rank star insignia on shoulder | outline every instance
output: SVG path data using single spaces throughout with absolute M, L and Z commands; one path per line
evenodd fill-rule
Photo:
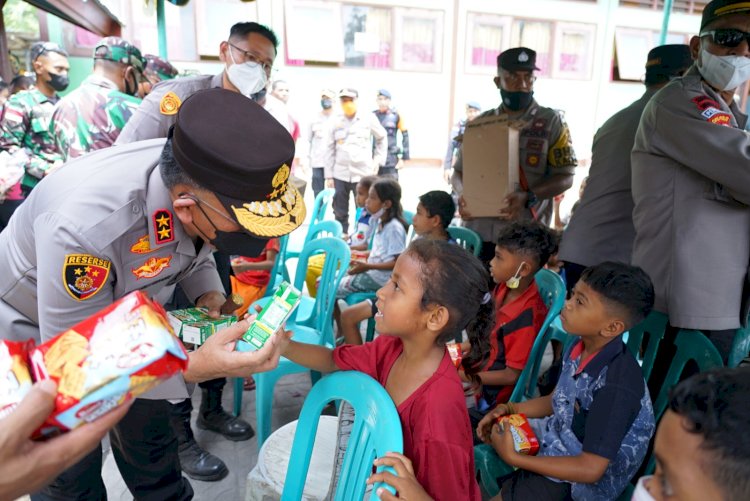
M 152 217 L 154 226 L 154 239 L 156 244 L 160 245 L 174 240 L 173 218 L 171 212 L 167 209 L 159 209 L 154 212 Z

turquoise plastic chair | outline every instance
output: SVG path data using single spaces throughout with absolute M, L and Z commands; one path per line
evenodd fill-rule
M 750 325 L 737 329 L 730 354 L 728 358 L 727 367 L 733 368 L 738 366 L 743 359 L 747 357 L 750 352 Z
M 293 332 L 293 339 L 298 342 L 333 347 L 333 322 L 332 318 L 336 291 L 341 280 L 348 267 L 350 259 L 350 248 L 339 238 L 328 237 L 313 240 L 304 247 L 297 266 L 297 276 L 304 276 L 309 257 L 324 251 L 327 255 L 321 277 L 321 283 L 310 320 L 311 325 L 303 325 L 293 320 L 287 322 L 286 328 Z M 273 370 L 253 375 L 256 383 L 256 427 L 258 447 L 260 448 L 271 432 L 271 424 L 274 388 L 277 381 L 284 375 L 308 371 L 310 370 L 282 357 L 277 368 Z M 242 395 L 241 380 L 236 380 L 235 385 L 235 395 L 234 409 L 235 415 L 240 415 Z
M 302 497 L 320 416 L 323 409 L 330 401 L 345 400 L 354 408 L 354 420 L 333 500 L 340 501 L 363 499 L 367 480 L 371 474 L 373 461 L 388 451 L 403 453 L 403 435 L 400 420 L 394 403 L 383 387 L 370 376 L 355 371 L 335 372 L 324 377 L 315 384 L 306 398 L 298 421 L 282 495 L 281 501 L 299 501 Z M 383 484 L 375 484 L 370 499 L 378 500 L 377 489 L 383 487 L 394 493 L 391 488 Z M 378 467 L 378 472 L 385 470 L 395 475 L 393 468 Z
M 645 381 L 648 381 L 651 374 L 658 350 L 660 344 L 665 334 L 668 322 L 668 316 L 662 312 L 652 311 L 645 320 L 628 331 L 626 344 L 629 350 L 641 365 Z M 648 343 L 643 347 L 645 337 Z
M 274 262 L 273 268 L 270 273 L 270 280 L 263 297 L 270 297 L 276 289 L 281 283 L 283 281 L 288 279 L 282 271 L 282 268 L 286 269 L 283 265 L 286 259 L 285 255 L 289 239 L 289 235 L 285 235 L 279 238 L 279 251 Z
M 307 234 L 302 245 L 302 249 L 311 238 L 310 234 L 313 230 L 313 227 L 324 220 L 326 214 L 332 202 L 335 190 L 330 188 L 320 191 L 315 199 L 311 215 Z M 301 251 L 301 248 L 287 249 L 287 258 L 298 257 Z
M 456 226 L 448 226 L 447 231 L 451 238 L 457 242 L 462 247 L 474 255 L 478 257 L 481 251 L 482 245 L 482 237 L 474 231 L 468 228 Z
M 303 244 L 303 249 L 311 241 L 323 237 L 330 237 L 341 238 L 343 233 L 342 225 L 337 221 L 333 220 L 324 220 L 310 225 Z M 287 247 L 282 267 L 282 274 L 287 281 L 291 281 L 288 273 L 288 269 L 286 263 L 290 258 L 299 258 L 300 252 L 290 251 Z M 302 277 L 304 283 L 305 268 Z M 295 284 L 298 278 L 295 274 Z

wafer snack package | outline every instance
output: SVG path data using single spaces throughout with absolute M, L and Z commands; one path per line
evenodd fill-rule
M 19 342 L 0 340 L 0 419 L 4 418 L 14 410 L 32 387 L 32 381 L 28 361 L 28 356 L 34 345 L 33 341 Z
M 453 342 L 451 343 L 447 343 L 446 347 L 453 363 L 456 368 L 460 368 L 461 366 L 463 354 L 462 353 L 461 344 Z
M 34 349 L 30 355 L 32 371 L 35 380 L 53 379 L 59 387 L 54 411 L 39 431 L 42 437 L 73 429 L 85 422 L 91 422 L 121 404 L 153 388 L 163 381 L 185 370 L 188 358 L 184 348 L 172 331 L 162 307 L 139 292 L 133 292 L 96 314 Z
M 279 331 L 301 301 L 301 292 L 287 282 L 282 282 L 268 302 L 258 314 L 256 318 L 237 345 L 237 351 L 254 351 L 260 349 L 272 335 Z
M 502 431 L 511 433 L 514 443 L 514 447 L 517 452 L 528 455 L 536 455 L 539 450 L 539 442 L 528 421 L 525 414 L 513 414 L 502 416 L 497 419 Z
M 167 318 L 175 333 L 184 343 L 190 343 L 196 345 L 202 345 L 211 335 L 224 328 L 229 326 L 237 321 L 236 315 L 222 315 L 218 318 L 214 318 L 210 317 L 205 309 L 199 308 L 188 308 L 180 310 L 174 310 L 167 313 Z

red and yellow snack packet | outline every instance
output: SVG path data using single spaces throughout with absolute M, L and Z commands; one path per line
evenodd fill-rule
M 54 411 L 40 431 L 42 436 L 73 429 L 83 423 L 92 421 L 126 401 L 151 389 L 172 376 L 185 370 L 187 366 L 187 353 L 169 325 L 163 308 L 140 292 L 133 292 L 96 314 L 34 349 L 30 354 L 31 366 L 35 380 L 52 379 L 59 385 Z
M 511 433 L 514 443 L 515 450 L 520 453 L 528 455 L 536 455 L 539 450 L 539 442 L 528 421 L 525 414 L 512 414 L 499 417 L 497 421 L 502 431 Z
M 32 387 L 32 380 L 27 361 L 29 352 L 34 346 L 33 341 L 19 342 L 0 340 L 0 419 L 4 418 L 14 410 Z
M 445 344 L 452 361 L 456 368 L 460 368 L 462 361 L 462 354 L 461 343 L 451 343 Z

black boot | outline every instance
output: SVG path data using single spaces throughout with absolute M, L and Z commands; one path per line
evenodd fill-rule
M 218 481 L 227 476 L 229 472 L 222 460 L 202 449 L 195 440 L 190 424 L 190 415 L 192 408 L 190 398 L 178 404 L 172 404 L 171 420 L 178 439 L 178 453 L 182 470 L 190 478 L 203 481 Z
M 228 413 L 222 408 L 221 401 L 223 388 L 202 388 L 202 400 L 197 420 L 197 424 L 201 429 L 205 429 L 219 433 L 229 440 L 236 441 L 243 441 L 248 440 L 253 437 L 255 433 L 251 425 L 245 421 Z

